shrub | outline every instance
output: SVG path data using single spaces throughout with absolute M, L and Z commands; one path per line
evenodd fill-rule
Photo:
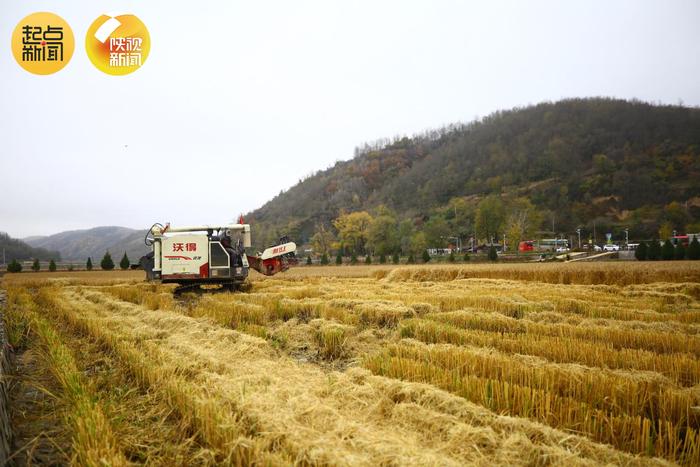
M 381 254 L 379 258 L 379 263 L 381 264 L 385 264 L 386 262 L 386 256 L 383 254 Z
M 448 260 L 450 263 L 454 263 L 456 260 L 454 253 L 454 252 L 451 251 L 449 257 L 448 256 Z
M 12 273 L 18 273 L 22 271 L 22 265 L 15 259 L 14 259 L 8 264 L 7 268 L 7 272 Z
M 498 256 L 496 248 L 492 245 L 489 249 L 488 254 L 488 259 L 491 261 L 496 261 L 498 260 Z
M 470 257 L 468 253 L 465 253 L 463 257 L 463 261 L 467 262 L 470 261 Z
M 647 252 L 648 254 L 647 245 L 645 242 L 640 242 L 640 243 L 634 253 L 636 259 L 640 261 L 644 261 L 647 260 Z
M 649 244 L 647 251 L 647 259 L 653 261 L 661 259 L 661 246 L 657 240 L 652 240 Z
M 666 239 L 661 249 L 661 258 L 664 260 L 673 260 L 675 256 L 675 249 L 673 244 L 670 239 Z
M 428 263 L 431 259 L 431 258 L 427 250 L 424 250 L 422 254 L 422 259 L 424 263 Z
M 328 265 L 329 263 L 329 258 L 327 254 L 328 253 L 324 253 L 321 258 L 320 263 L 323 265 Z
M 410 254 L 407 260 L 408 265 L 409 264 L 413 264 L 415 263 L 415 259 L 413 254 Z
M 120 261 L 120 267 L 122 270 L 126 270 L 129 269 L 130 265 L 130 261 L 128 257 L 126 251 Z
M 307 256 L 306 264 L 308 265 L 312 265 L 312 260 L 310 255 Z
M 372 263 L 372 259 L 370 254 L 366 255 L 365 260 L 365 264 L 370 264 Z
M 687 258 L 691 260 L 696 260 L 700 259 L 700 241 L 698 241 L 698 237 L 694 237 L 694 238 L 689 245 L 687 253 Z
M 342 259 L 342 255 L 339 251 L 338 253 L 335 260 L 336 265 L 342 265 L 343 257 Z
M 49 271 L 51 272 L 55 272 L 57 268 L 56 265 L 55 261 L 52 259 L 51 258 L 49 265 Z
M 354 254 L 356 253 L 352 253 L 350 261 L 350 263 L 354 265 L 358 263 L 358 260 L 356 255 Z
M 86 264 L 86 270 L 88 271 L 92 271 L 93 267 L 93 266 L 92 262 L 91 257 L 88 257 Z
M 681 242 L 676 247 L 675 251 L 675 255 L 674 259 L 678 260 L 682 260 L 685 259 L 686 255 L 686 249 Z
M 115 266 L 113 261 L 109 252 L 107 251 L 101 261 L 100 265 L 103 270 L 113 270 Z
M 399 254 L 398 253 L 394 253 L 392 257 L 392 263 L 395 264 L 399 264 L 400 260 Z
M 40 270 L 41 268 L 40 263 L 38 259 L 35 259 L 32 265 L 31 269 L 35 272 L 41 271 Z

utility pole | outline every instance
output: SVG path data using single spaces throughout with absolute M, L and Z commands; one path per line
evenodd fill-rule
M 578 248 L 580 251 L 581 247 L 581 229 L 579 228 L 577 228 L 578 240 Z
M 626 249 L 629 249 L 629 229 L 627 228 L 625 228 L 625 240 L 626 238 L 625 245 Z

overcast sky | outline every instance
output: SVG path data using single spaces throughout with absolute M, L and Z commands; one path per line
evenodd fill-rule
M 182 224 L 226 222 L 257 207 L 307 174 L 352 156 L 354 147 L 375 139 L 413 133 L 508 108 L 568 97 L 609 96 L 700 106 L 700 1 L 383 1 L 152 1 L 1 1 L 0 6 L 0 230 L 21 237 L 105 225 L 147 228 L 155 221 Z M 100 14 L 135 13 L 148 27 L 153 45 L 145 66 L 129 76 L 107 76 L 92 66 L 84 50 L 85 31 Z M 21 69 L 12 56 L 9 39 L 15 26 L 26 14 L 47 10 L 62 16 L 72 27 L 77 44 L 70 64 L 52 76 L 35 76 Z

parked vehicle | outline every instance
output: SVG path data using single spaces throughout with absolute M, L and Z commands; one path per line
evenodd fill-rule
M 603 251 L 608 252 L 620 251 L 620 246 L 616 244 L 607 244 L 603 246 Z

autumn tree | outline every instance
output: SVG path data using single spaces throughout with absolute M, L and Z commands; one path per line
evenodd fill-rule
M 353 254 L 364 253 L 369 227 L 372 221 L 372 216 L 364 210 L 347 214 L 341 214 L 333 223 L 338 232 L 338 235 L 341 241 L 345 246 L 350 248 Z
M 658 234 L 660 239 L 666 239 L 670 238 L 673 234 L 673 224 L 668 221 L 664 221 L 659 228 Z
M 398 235 L 398 229 L 396 217 L 392 211 L 383 206 L 380 206 L 376 216 L 372 219 L 368 229 L 367 238 L 367 247 L 376 254 L 383 255 L 389 254 L 399 248 L 400 243 Z
M 429 247 L 440 248 L 445 246 L 447 242 L 447 237 L 450 236 L 450 230 L 447 221 L 441 215 L 434 215 L 426 222 L 423 228 Z
M 411 220 L 407 219 L 400 222 L 398 226 L 399 246 L 400 251 L 404 254 L 410 253 L 411 249 L 411 243 L 415 230 L 414 224 Z
M 326 255 L 330 253 L 332 246 L 335 241 L 335 236 L 331 230 L 323 223 L 316 224 L 315 232 L 311 239 L 311 244 L 315 253 L 322 255 Z
M 491 195 L 481 200 L 477 208 L 475 222 L 476 231 L 479 236 L 486 239 L 489 243 L 498 236 L 498 232 L 500 231 L 505 220 L 505 208 L 500 196 Z
M 411 238 L 410 247 L 410 252 L 415 255 L 422 254 L 423 251 L 427 249 L 428 245 L 425 234 L 419 231 L 413 234 Z
M 510 204 L 505 224 L 506 236 L 510 241 L 510 245 L 511 250 L 518 252 L 519 243 L 523 240 L 534 236 L 538 228 L 542 222 L 542 216 L 538 209 L 526 198 L 518 198 Z

